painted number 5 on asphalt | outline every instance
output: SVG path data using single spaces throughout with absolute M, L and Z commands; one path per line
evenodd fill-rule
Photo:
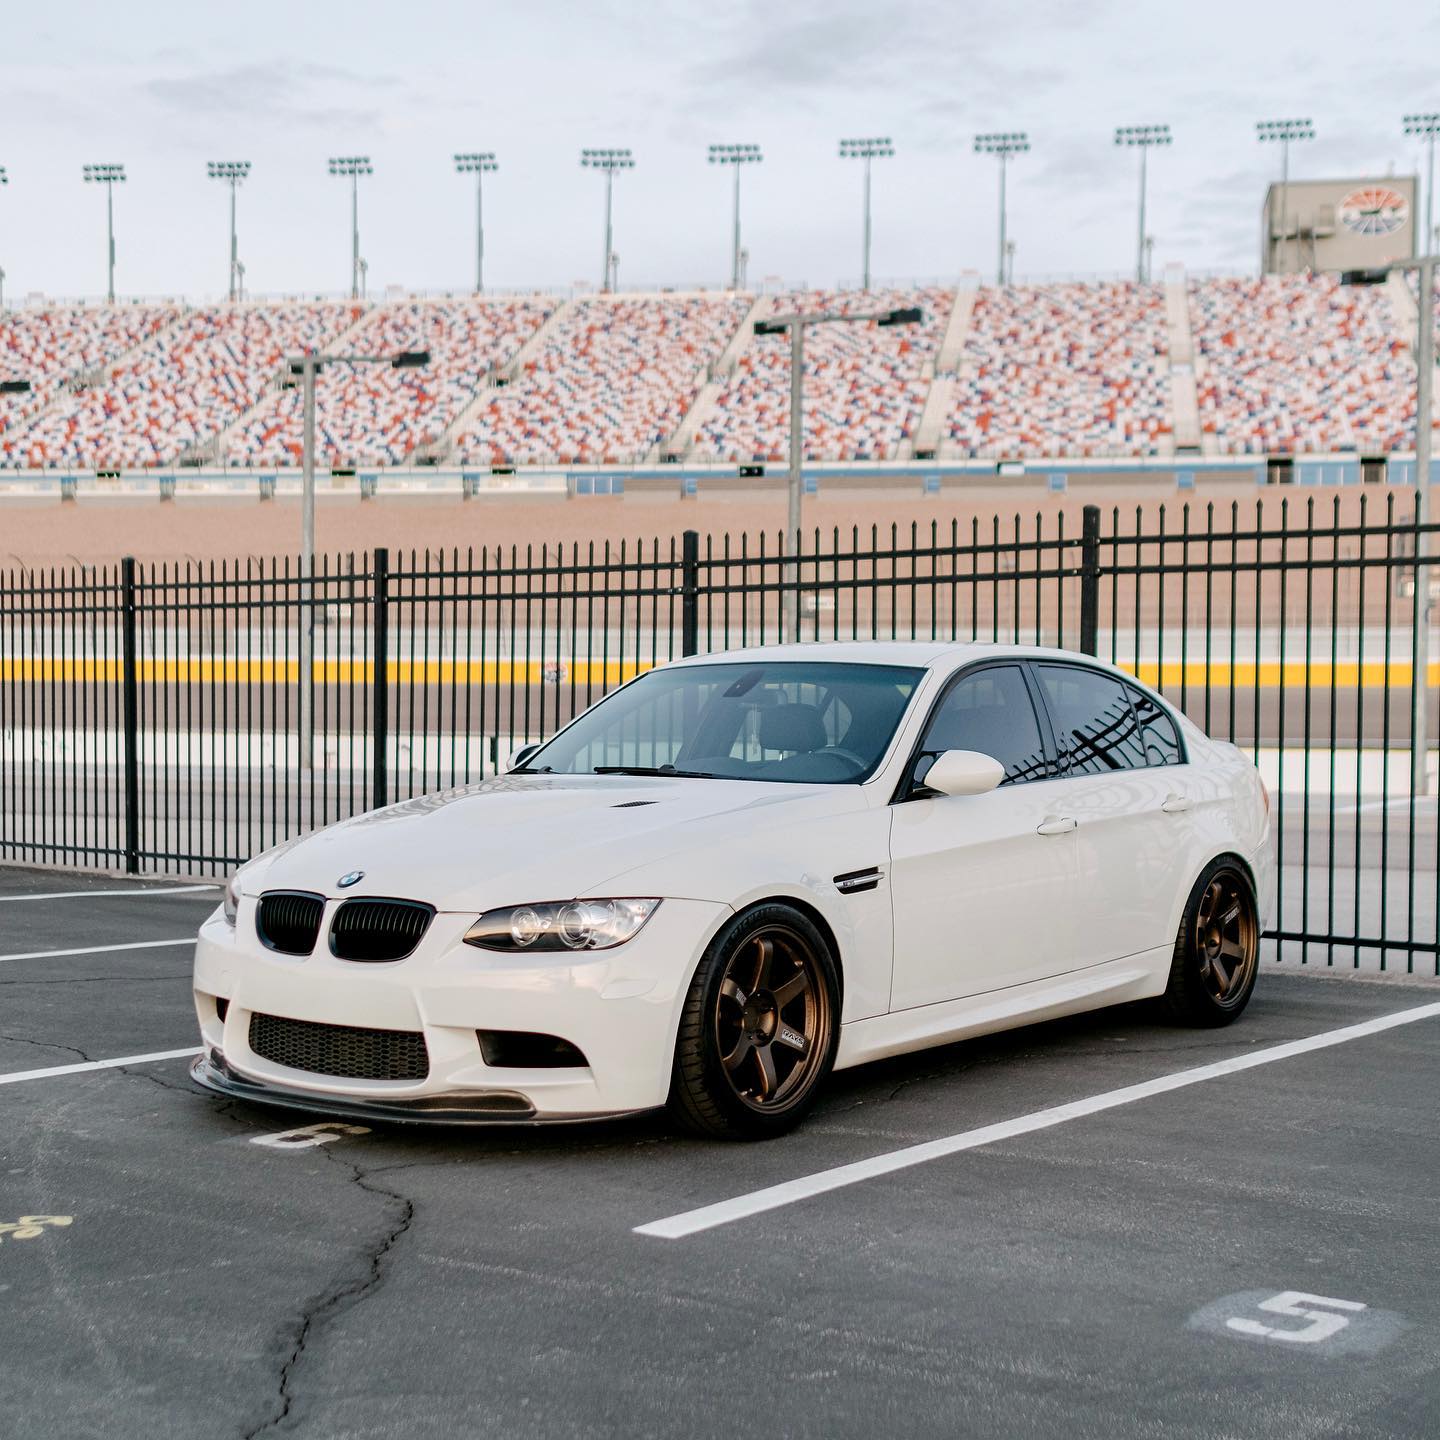
M 1308 1321 L 1301 1327 L 1273 1325 L 1245 1317 L 1231 1317 L 1226 1320 L 1227 1328 L 1242 1334 L 1288 1343 L 1311 1344 L 1327 1340 L 1349 1326 L 1350 1320 L 1336 1311 L 1361 1312 L 1367 1308 L 1365 1303 L 1286 1290 L 1259 1302 L 1257 1308 L 1270 1314 Z

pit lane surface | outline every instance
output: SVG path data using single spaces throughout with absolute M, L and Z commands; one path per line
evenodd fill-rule
M 1132 1006 L 842 1073 L 801 1132 L 765 1146 L 727 1146 L 681 1138 L 656 1118 L 566 1129 L 453 1132 L 379 1127 L 274 1138 L 308 1120 L 193 1091 L 182 1059 L 125 1061 L 195 1045 L 185 940 L 219 896 L 166 882 L 0 869 L 0 958 L 0 983 L 0 1434 L 34 1437 L 329 1436 L 877 1436 L 1425 1436 L 1440 1411 L 1440 1297 L 1434 1284 L 1433 1208 L 1440 1168 L 1433 1097 L 1440 1079 L 1440 1016 L 1433 1015 L 855 1183 L 672 1240 L 636 1228 L 842 1165 L 1436 1003 L 1435 982 L 1319 979 L 1269 964 L 1246 1017 L 1222 1032 L 1177 1031 Z

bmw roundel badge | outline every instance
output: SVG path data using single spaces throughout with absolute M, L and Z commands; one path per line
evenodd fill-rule
M 339 888 L 348 888 L 359 882 L 364 876 L 365 872 L 357 870 L 343 875 L 338 879 L 337 884 Z

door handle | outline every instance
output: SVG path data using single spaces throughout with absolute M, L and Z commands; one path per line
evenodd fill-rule
M 1044 836 L 1057 835 L 1071 832 L 1077 829 L 1077 821 L 1072 817 L 1051 815 L 1046 817 L 1037 828 L 1037 833 Z
M 1177 794 L 1169 794 L 1160 807 L 1163 812 L 1170 814 L 1177 814 L 1189 811 L 1193 807 L 1190 797 Z

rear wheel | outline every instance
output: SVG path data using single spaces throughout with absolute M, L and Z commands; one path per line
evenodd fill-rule
M 763 1139 L 786 1132 L 801 1120 L 833 1063 L 838 1036 L 839 992 L 835 964 L 826 940 L 808 917 L 790 906 L 773 902 L 744 913 L 724 928 L 708 948 L 694 976 L 682 1014 L 673 1069 L 669 1108 L 678 1121 L 693 1132 L 728 1139 Z
M 1216 1026 L 1230 1023 L 1242 1012 L 1252 993 L 1258 970 L 1260 928 L 1256 902 L 1249 878 L 1235 861 L 1220 859 L 1206 868 L 1190 894 L 1177 936 L 1170 976 L 1163 1002 L 1170 1015 L 1185 1024 Z

